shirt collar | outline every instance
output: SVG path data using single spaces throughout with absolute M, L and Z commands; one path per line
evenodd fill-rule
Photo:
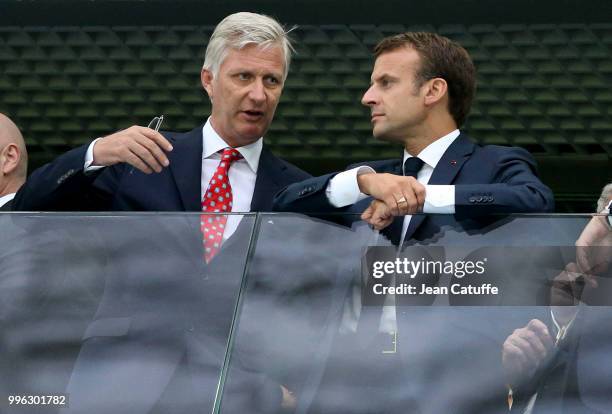
M 426 164 L 435 169 L 438 163 L 448 148 L 460 134 L 460 130 L 456 129 L 448 134 L 432 142 L 418 154 L 418 157 Z M 405 149 L 404 151 L 403 161 L 405 162 L 408 158 L 412 157 Z
M 10 193 L 0 197 L 0 207 L 4 206 L 4 205 L 10 201 L 15 198 L 16 193 Z
M 229 146 L 226 142 L 213 128 L 209 117 L 203 128 L 203 159 L 207 159 Z M 244 158 L 252 171 L 257 173 L 259 161 L 263 145 L 263 138 L 261 137 L 255 142 L 245 146 L 235 148 Z

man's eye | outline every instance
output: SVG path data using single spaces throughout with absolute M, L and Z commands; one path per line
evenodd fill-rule
M 280 80 L 277 78 L 273 76 L 269 76 L 265 78 L 265 80 L 268 84 L 272 85 L 276 85 L 280 84 Z
M 245 81 L 250 79 L 250 74 L 246 73 L 239 73 L 237 76 L 239 80 Z

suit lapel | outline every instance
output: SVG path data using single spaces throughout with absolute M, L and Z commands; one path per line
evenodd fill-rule
M 458 138 L 449 146 L 438 163 L 431 176 L 428 184 L 435 185 L 447 185 L 452 184 L 463 165 L 472 153 L 474 149 L 474 143 L 464 134 L 460 134 Z M 420 214 L 412 217 L 406 233 L 405 240 L 409 240 L 413 236 L 415 232 L 425 219 L 426 215 Z
M 203 144 L 202 125 L 185 134 L 183 138 L 178 140 L 172 139 L 174 149 L 169 155 L 171 171 L 179 192 L 183 206 L 186 211 L 200 211 L 202 158 Z M 271 210 L 273 196 L 287 184 L 283 178 L 283 174 L 286 167 L 264 145 L 260 157 L 253 197 L 251 203 L 251 211 L 267 211 Z
M 461 134 L 449 147 L 443 155 L 433 172 L 428 184 L 439 185 L 447 185 L 452 183 L 465 162 L 473 152 L 474 148 L 474 145 L 465 134 Z
M 172 139 L 171 141 L 174 148 L 168 155 L 170 162 L 170 167 L 185 211 L 200 211 L 202 158 L 203 148 L 202 126 L 200 126 L 187 133 L 179 140 Z
M 254 191 L 251 203 L 250 211 L 254 212 L 263 211 L 271 211 L 273 196 L 287 184 L 283 178 L 283 174 L 286 167 L 264 146 L 261 153 Z

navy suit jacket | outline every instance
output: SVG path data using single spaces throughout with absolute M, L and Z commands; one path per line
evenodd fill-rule
M 202 125 L 186 133 L 162 132 L 175 149 L 167 154 L 171 164 L 161 172 L 147 175 L 126 164 L 119 164 L 88 174 L 83 173 L 83 166 L 88 144 L 65 153 L 54 161 L 34 171 L 14 199 L 13 209 L 23 211 L 43 211 L 47 210 L 76 211 L 201 211 L 201 176 L 203 143 L 202 138 Z M 273 195 L 288 184 L 308 178 L 310 175 L 296 167 L 276 157 L 264 146 L 261 153 L 253 197 L 251 204 L 251 211 L 267 211 L 271 209 Z
M 419 241 L 425 241 L 436 236 L 443 227 L 449 225 L 455 228 L 459 223 L 466 231 L 475 226 L 472 220 L 489 214 L 530 213 L 552 212 L 554 208 L 554 198 L 551 190 L 538 179 L 536 169 L 536 163 L 529 153 L 523 149 L 514 147 L 488 146 L 477 146 L 467 135 L 462 133 L 449 147 L 440 160 L 431 177 L 428 184 L 435 185 L 455 185 L 455 215 L 416 215 L 412 217 L 406 237 Z M 337 208 L 330 204 L 325 193 L 328 183 L 337 173 L 333 173 L 292 184 L 276 195 L 273 207 L 275 211 L 292 211 L 320 215 L 331 212 L 362 213 L 371 201 L 371 197 L 347 207 Z M 376 172 L 402 175 L 402 163 L 400 159 L 360 163 L 352 166 L 367 165 L 373 168 Z M 399 233 L 401 226 L 401 218 L 387 229 L 390 239 L 397 244 Z M 356 215 L 343 219 L 350 222 L 360 218 Z

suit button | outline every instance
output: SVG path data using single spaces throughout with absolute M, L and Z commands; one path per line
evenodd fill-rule
M 185 330 L 189 332 L 194 332 L 194 328 L 193 326 L 190 326 Z
M 75 169 L 71 169 L 69 170 L 57 180 L 57 183 L 58 185 L 63 183 L 64 181 L 75 173 Z
M 312 187 L 305 187 L 297 194 L 300 196 L 302 196 L 308 193 L 313 191 L 315 189 Z
M 475 203 L 476 199 L 476 198 L 472 196 L 473 197 L 469 197 L 468 201 L 471 203 Z

